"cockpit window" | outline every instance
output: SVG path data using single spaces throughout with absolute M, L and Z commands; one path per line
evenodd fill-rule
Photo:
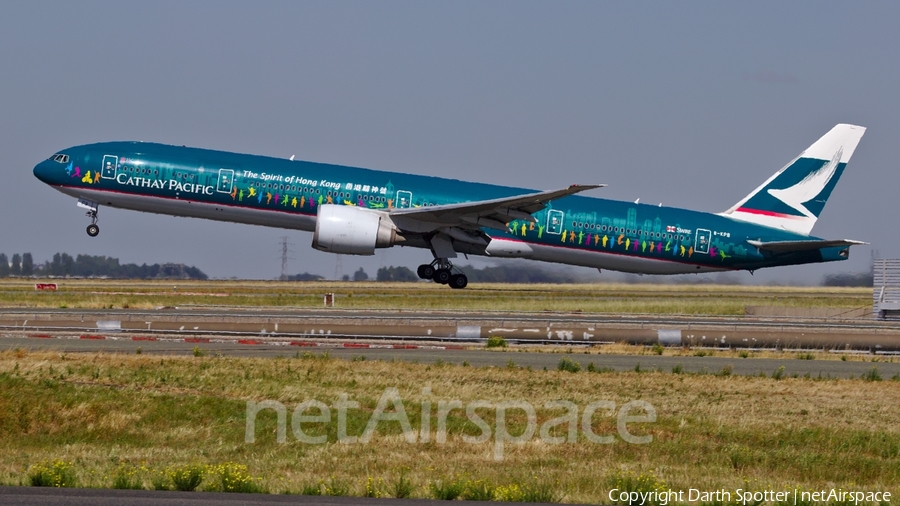
M 68 163 L 69 161 L 69 155 L 61 154 L 55 154 L 51 159 L 59 163 Z

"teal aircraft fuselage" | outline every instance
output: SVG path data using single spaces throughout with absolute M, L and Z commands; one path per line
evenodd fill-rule
M 107 142 L 67 148 L 35 166 L 34 173 L 41 181 L 74 198 L 93 215 L 102 206 L 316 232 L 320 208 L 353 207 L 350 222 L 338 226 L 355 227 L 352 216 L 377 216 L 391 227 L 391 238 L 383 240 L 381 228 L 377 246 L 406 245 L 431 249 L 437 259 L 451 257 L 436 241 L 437 234 L 445 238 L 455 252 L 503 257 L 519 257 L 567 264 L 650 274 L 669 274 L 731 270 L 753 270 L 765 267 L 842 260 L 847 258 L 848 244 L 822 241 L 822 247 L 785 247 L 769 249 L 758 244 L 810 244 L 820 240 L 809 235 L 745 221 L 732 216 L 566 194 L 543 202 L 538 210 L 517 211 L 511 205 L 491 219 L 486 212 L 455 204 L 489 202 L 536 193 L 532 190 L 424 176 L 142 142 Z M 441 222 L 426 210 L 453 212 L 454 223 Z M 739 209 L 771 218 L 776 211 Z M 367 251 L 318 248 L 328 251 L 371 254 Z M 827 190 L 829 194 L 838 177 L 832 177 Z M 839 159 L 838 178 L 846 162 Z

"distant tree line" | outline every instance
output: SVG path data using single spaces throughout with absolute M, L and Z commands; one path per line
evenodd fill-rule
M 12 261 L 4 254 L 0 252 L 0 277 L 19 276 L 31 276 L 34 272 L 34 268 L 33 259 L 31 253 L 25 253 L 24 255 L 16 254 L 12 255 Z
M 319 281 L 324 280 L 324 277 L 319 275 L 313 274 L 306 272 L 297 274 L 284 276 L 281 280 L 290 281 Z
M 100 277 L 126 279 L 190 279 L 205 280 L 209 277 L 196 267 L 172 263 L 147 265 L 147 264 L 138 265 L 133 263 L 121 264 L 117 258 L 103 256 L 81 255 L 74 257 L 66 253 L 55 253 L 50 261 L 35 265 L 31 253 L 13 254 L 11 262 L 5 254 L 0 253 L 0 277 L 20 276 L 53 277 Z
M 581 279 L 577 270 L 553 269 L 545 269 L 540 266 L 525 263 L 507 262 L 506 265 L 477 268 L 466 266 L 460 267 L 470 282 L 495 283 L 589 283 L 592 279 Z M 619 282 L 631 283 L 722 284 L 741 284 L 741 279 L 729 274 L 721 275 L 715 276 L 665 277 L 648 276 L 650 277 L 626 276 Z M 873 271 L 865 272 L 829 274 L 821 280 L 822 286 L 873 287 Z M 390 266 L 377 269 L 374 281 L 383 282 L 416 282 L 421 280 L 413 270 L 403 266 Z M 286 276 L 284 280 L 295 281 L 317 281 L 326 280 L 323 276 L 305 272 L 300 274 Z M 341 276 L 343 281 L 365 281 L 371 279 L 361 266 L 354 274 Z
M 391 266 L 389 267 L 381 267 L 376 273 L 376 281 L 405 282 L 421 281 L 416 273 L 406 267 L 397 267 Z
M 465 273 L 468 278 L 469 282 L 502 283 L 573 283 L 582 282 L 575 272 L 558 271 L 545 269 L 530 264 L 512 263 L 514 264 L 480 268 L 468 266 L 459 267 L 461 271 Z M 376 281 L 409 282 L 421 281 L 418 275 L 408 267 L 381 267 L 376 274 Z M 358 276 L 354 275 L 354 281 Z
M 405 267 L 391 267 L 380 268 L 377 272 L 376 277 L 376 281 L 421 281 L 413 271 Z M 306 272 L 285 276 L 281 279 L 288 281 L 321 281 L 326 279 L 323 276 Z M 365 271 L 361 266 L 353 275 L 342 275 L 341 281 L 366 281 L 370 279 L 369 275 Z
M 578 283 L 583 282 L 575 271 L 543 269 L 539 266 L 523 263 L 511 263 L 507 265 L 491 266 L 479 269 L 469 266 L 459 268 L 466 274 L 470 283 L 474 282 L 493 283 Z
M 874 283 L 874 272 L 858 272 L 856 273 L 845 273 L 829 274 L 825 276 L 822 282 L 823 286 L 840 287 L 872 287 Z

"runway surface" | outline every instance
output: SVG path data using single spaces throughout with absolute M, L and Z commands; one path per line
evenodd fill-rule
M 296 504 L 331 506 L 366 506 L 389 505 L 418 506 L 433 505 L 441 501 L 420 499 L 386 499 L 343 497 L 286 495 L 159 491 L 113 490 L 101 489 L 78 489 L 23 487 L 0 487 L 0 504 L 14 506 L 78 506 L 82 505 L 103 506 L 154 506 L 158 505 L 197 506 L 235 505 L 258 506 Z M 466 501 L 467 505 L 503 504 L 498 502 Z
M 699 373 L 719 373 L 729 365 L 734 375 L 771 375 L 782 366 L 784 377 L 797 376 L 844 378 L 859 377 L 875 367 L 885 380 L 900 374 L 900 357 L 848 354 L 846 360 L 824 360 L 827 352 L 811 352 L 811 359 L 799 359 L 797 353 L 785 352 L 785 358 L 751 358 L 738 357 L 637 355 L 585 354 L 585 348 L 573 347 L 573 352 L 567 354 L 529 351 L 472 349 L 450 349 L 426 346 L 416 349 L 374 348 L 362 348 L 360 344 L 325 343 L 327 347 L 272 346 L 265 344 L 240 344 L 236 341 L 199 343 L 185 342 L 112 340 L 2 338 L 0 342 L 0 349 L 45 350 L 70 353 L 85 352 L 101 352 L 135 354 L 140 347 L 141 353 L 168 355 L 192 355 L 195 347 L 209 355 L 245 357 L 293 357 L 305 353 L 321 354 L 326 352 L 335 358 L 414 362 L 421 363 L 465 364 L 475 367 L 503 367 L 512 366 L 536 369 L 556 369 L 562 357 L 567 357 L 580 363 L 584 370 L 592 362 L 597 369 L 656 371 L 670 372 L 679 365 L 684 372 Z
M 617 314 L 570 312 L 481 311 L 457 310 L 381 310 L 322 308 L 317 309 L 305 308 L 199 307 L 182 306 L 154 309 L 71 309 L 49 308 L 0 308 L 0 318 L 31 314 L 31 319 L 60 319 L 67 320 L 72 318 L 137 320 L 146 319 L 213 319 L 234 318 L 244 320 L 320 320 L 334 322 L 361 322 L 379 320 L 397 323 L 427 324 L 437 322 L 504 323 L 502 322 L 585 324 L 669 325 L 689 326 L 766 327 L 788 328 L 795 327 L 822 329 L 872 329 L 900 331 L 900 322 L 878 320 L 867 318 L 819 318 L 679 315 L 647 314 Z
M 134 310 L 0 309 L 0 332 L 34 335 L 72 333 L 116 336 L 126 334 L 141 337 L 226 337 L 294 341 L 335 338 L 481 343 L 496 335 L 514 343 L 586 343 L 597 344 L 622 342 L 635 345 L 694 346 L 740 348 L 859 350 L 878 352 L 900 352 L 900 329 L 895 323 L 866 320 L 802 320 L 737 317 L 684 317 L 678 316 L 551 313 L 545 314 L 505 312 L 426 311 L 422 312 L 341 310 L 282 310 L 242 308 L 227 310 L 193 309 Z

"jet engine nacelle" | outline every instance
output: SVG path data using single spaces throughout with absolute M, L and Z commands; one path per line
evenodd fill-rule
M 336 254 L 373 255 L 376 247 L 389 247 L 403 239 L 390 219 L 385 213 L 352 206 L 345 206 L 329 204 L 319 206 L 312 246 L 316 249 Z

